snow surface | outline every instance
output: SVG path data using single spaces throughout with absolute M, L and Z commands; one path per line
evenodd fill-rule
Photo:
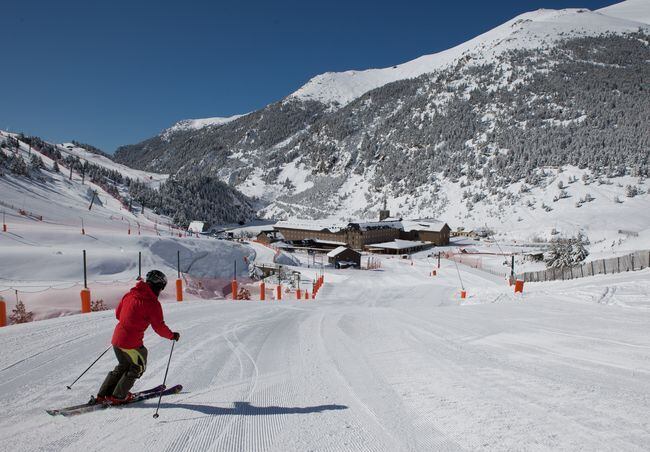
M 164 130 L 160 135 L 163 140 L 169 140 L 171 135 L 180 131 L 197 130 L 207 127 L 224 125 L 245 115 L 245 113 L 228 117 L 217 117 L 194 119 L 188 119 L 179 121 L 169 128 Z
M 104 156 L 90 152 L 71 143 L 63 143 L 55 146 L 64 156 L 69 155 L 75 156 L 90 163 L 112 170 L 116 170 L 124 176 L 135 180 L 139 180 L 151 186 L 156 187 L 161 183 L 168 179 L 169 175 L 165 174 L 155 173 L 134 169 L 122 164 L 115 162 Z M 4 132 L 5 136 L 8 133 Z
M 650 8 L 648 0 L 628 0 L 596 11 L 600 13 L 612 17 L 650 24 Z
M 640 272 L 548 284 L 527 284 L 523 296 L 515 296 L 503 281 L 459 265 L 468 298 L 460 301 L 458 274 L 453 264 L 444 261 L 437 277 L 427 275 L 433 265 L 423 257 L 409 261 L 379 257 L 383 265 L 378 271 L 326 270 L 325 285 L 315 301 L 251 302 L 195 301 L 163 304 L 168 325 L 182 334 L 171 360 L 168 383 L 184 385 L 183 393 L 163 399 L 159 419 L 154 421 L 155 400 L 125 408 L 107 410 L 72 418 L 51 418 L 43 410 L 84 401 L 99 385 L 116 360 L 111 356 L 103 357 L 69 392 L 64 388 L 108 345 L 115 322 L 112 311 L 60 318 L 0 329 L 0 400 L 5 414 L 0 419 L 3 449 L 15 451 L 39 450 L 297 450 L 645 450 L 650 442 L 648 384 L 650 373 L 650 347 L 646 339 L 650 326 L 650 272 Z M 150 353 L 146 374 L 136 383 L 136 390 L 161 383 L 171 344 L 149 331 L 144 339 Z
M 506 51 L 513 49 L 548 48 L 559 40 L 569 38 L 573 36 L 596 35 L 608 32 L 621 33 L 637 31 L 641 27 L 647 28 L 650 6 L 648 0 L 630 0 L 598 11 L 590 11 L 586 9 L 566 9 L 560 10 L 542 9 L 522 14 L 499 26 L 475 38 L 450 49 L 434 54 L 424 56 L 389 68 L 332 72 L 317 75 L 290 96 L 301 99 L 315 100 L 328 104 L 343 106 L 371 90 L 398 80 L 413 78 L 452 66 L 462 60 L 478 64 L 493 62 L 495 57 Z
M 412 248 L 431 244 L 431 242 L 423 241 L 414 241 L 399 239 L 394 239 L 393 241 L 380 243 L 375 243 L 369 246 L 373 248 L 382 248 L 387 249 L 400 250 Z

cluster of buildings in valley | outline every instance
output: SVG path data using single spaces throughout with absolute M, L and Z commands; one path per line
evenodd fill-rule
M 389 210 L 380 210 L 379 221 L 338 222 L 309 220 L 281 221 L 270 227 L 259 232 L 256 237 L 257 242 L 288 250 L 301 249 L 314 253 L 326 253 L 330 263 L 336 266 L 350 265 L 360 267 L 361 251 L 385 254 L 408 254 L 424 250 L 436 246 L 448 246 L 452 234 L 451 229 L 445 222 L 433 219 L 406 220 L 398 217 L 391 217 Z M 193 220 L 187 230 L 192 234 L 210 235 L 220 238 L 234 238 L 233 233 L 222 229 L 205 230 L 205 222 Z
M 299 221 L 282 221 L 275 224 L 272 229 L 264 230 L 257 235 L 257 241 L 267 244 L 283 241 L 283 246 L 295 248 L 305 248 L 316 251 L 327 252 L 331 263 L 336 264 L 343 259 L 347 262 L 354 262 L 359 265 L 360 256 L 359 251 L 388 254 L 407 254 L 423 250 L 431 247 L 448 245 L 451 231 L 450 227 L 444 222 L 432 219 L 407 220 L 391 217 L 388 211 L 382 210 L 379 221 L 337 223 L 305 220 Z

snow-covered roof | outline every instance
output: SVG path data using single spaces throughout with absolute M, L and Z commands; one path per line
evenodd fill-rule
M 321 231 L 338 232 L 347 227 L 347 223 L 342 223 L 318 221 L 306 221 L 281 221 L 275 224 L 275 228 L 293 229 L 315 231 Z
M 270 229 L 272 230 L 262 230 L 256 235 L 266 234 L 264 235 L 275 237 L 282 240 L 284 238 L 281 232 L 276 230 Z
M 334 241 L 317 239 L 313 239 L 314 242 L 319 244 L 330 245 L 335 245 L 341 247 L 345 247 L 347 244 L 344 242 Z
M 431 242 L 425 241 L 414 241 L 398 239 L 393 240 L 395 241 L 373 244 L 368 246 L 368 248 L 375 248 L 390 249 L 399 250 L 413 248 L 431 244 Z
M 434 219 L 400 220 L 392 218 L 388 218 L 381 221 L 359 221 L 347 223 L 340 223 L 317 221 L 282 221 L 277 223 L 275 227 L 280 228 L 315 231 L 319 232 L 324 231 L 335 233 L 347 228 L 354 228 L 363 231 L 382 228 L 387 228 L 402 229 L 407 232 L 415 230 L 440 232 L 446 223 L 442 221 Z
M 344 246 L 340 246 L 335 249 L 327 253 L 327 256 L 330 257 L 335 257 L 342 253 L 343 252 L 350 249 Z
M 390 227 L 400 229 L 402 224 L 398 221 L 358 221 L 346 223 L 342 222 L 326 221 L 317 221 L 319 220 L 309 221 L 281 221 L 275 224 L 275 228 L 280 228 L 304 230 L 317 231 L 327 231 L 335 233 L 348 228 L 357 228 L 363 231 L 380 228 L 388 228 Z
M 402 220 L 402 225 L 403 229 L 407 232 L 414 231 L 424 231 L 441 232 L 446 223 L 442 221 L 434 219 L 417 219 L 415 220 Z
M 205 223 L 201 221 L 192 221 L 188 227 L 188 231 L 199 233 L 203 232 Z
M 277 241 L 279 242 L 272 243 L 271 247 L 272 246 L 276 248 L 289 249 L 295 248 L 294 247 L 294 246 L 288 243 L 281 241 Z
M 400 221 L 387 221 L 385 220 L 383 221 L 354 222 L 349 223 L 349 227 L 357 227 L 363 231 L 374 229 L 384 228 L 388 228 L 401 229 L 402 225 Z

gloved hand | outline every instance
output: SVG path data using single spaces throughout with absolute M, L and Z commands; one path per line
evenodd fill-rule
M 180 333 L 176 332 L 173 332 L 173 339 L 171 340 L 178 341 L 180 338 Z

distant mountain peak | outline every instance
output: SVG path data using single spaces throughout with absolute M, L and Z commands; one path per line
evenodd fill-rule
M 522 14 L 491 30 L 455 47 L 433 54 L 425 55 L 410 61 L 383 69 L 353 70 L 342 72 L 327 72 L 316 76 L 289 96 L 306 100 L 314 100 L 337 106 L 343 106 L 369 91 L 389 83 L 422 75 L 451 67 L 463 58 L 471 58 L 476 64 L 493 62 L 496 57 L 506 51 L 513 49 L 547 48 L 553 46 L 555 42 L 574 36 L 602 34 L 608 32 L 620 33 L 637 31 L 640 25 L 650 22 L 650 0 L 630 0 L 596 11 L 580 8 L 556 10 L 552 9 L 540 9 Z

